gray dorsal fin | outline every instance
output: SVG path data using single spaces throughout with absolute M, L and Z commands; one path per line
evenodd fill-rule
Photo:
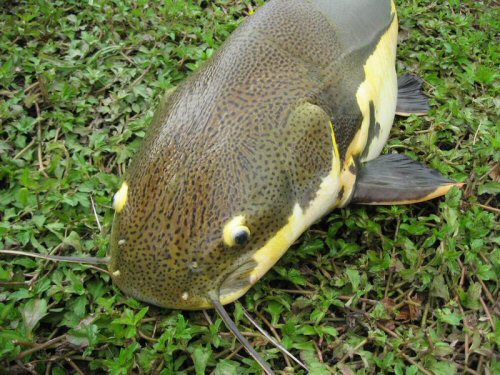
M 358 0 L 354 1 L 350 0 L 312 0 L 311 4 L 315 5 L 327 18 L 335 29 L 337 39 L 345 48 L 351 51 L 359 50 L 369 45 L 377 44 L 379 41 L 380 33 L 384 32 L 391 24 L 394 17 L 392 11 L 391 0 Z
M 404 155 L 396 154 L 390 154 L 381 156 L 363 165 L 358 172 L 355 190 L 350 203 L 373 205 L 383 205 L 416 203 L 428 200 L 444 195 L 454 186 L 462 186 L 462 184 L 454 182 L 443 177 L 438 171 L 428 168 Z
M 396 114 L 400 116 L 408 116 L 412 114 L 421 115 L 427 114 L 430 108 L 428 99 L 422 91 L 423 80 L 415 75 L 408 74 L 398 78 L 398 96 L 397 101 Z

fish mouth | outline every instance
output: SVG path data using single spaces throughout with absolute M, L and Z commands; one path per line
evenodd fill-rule
M 233 302 L 245 294 L 253 285 L 251 275 L 257 264 L 252 258 L 240 265 L 225 278 L 219 288 L 219 300 L 223 306 L 224 305 Z

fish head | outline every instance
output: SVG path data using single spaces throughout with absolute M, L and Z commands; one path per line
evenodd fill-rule
M 140 300 L 164 307 L 180 309 L 202 309 L 212 307 L 211 299 L 215 298 L 223 304 L 230 303 L 244 294 L 265 272 L 262 268 L 262 260 L 255 256 L 269 244 L 286 222 L 292 208 L 290 199 L 293 189 L 282 162 L 270 156 L 277 151 L 273 144 L 269 146 L 269 154 L 250 152 L 243 146 L 251 143 L 250 139 L 240 136 L 235 138 L 207 131 L 203 136 L 176 131 L 171 123 L 186 119 L 173 118 L 156 133 L 154 123 L 126 175 L 123 184 L 114 197 L 115 214 L 110 243 L 110 273 L 115 284 L 126 293 Z M 293 241 L 280 240 L 277 245 L 288 248 Z

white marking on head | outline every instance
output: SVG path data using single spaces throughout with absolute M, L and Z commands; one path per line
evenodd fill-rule
M 121 274 L 122 273 L 118 270 L 115 271 L 111 274 L 116 277 L 120 276 Z
M 118 245 L 121 246 L 125 244 L 126 242 L 126 240 L 124 239 L 122 239 L 118 241 Z
M 189 297 L 189 296 L 188 292 L 184 292 L 181 297 L 184 301 L 187 301 Z
M 128 185 L 126 181 L 125 180 L 119 190 L 115 193 L 113 200 L 113 207 L 117 213 L 120 213 L 126 205 L 128 193 Z

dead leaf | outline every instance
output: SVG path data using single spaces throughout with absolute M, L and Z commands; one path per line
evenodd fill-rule
M 423 299 L 420 295 L 410 296 L 408 303 L 401 307 L 399 314 L 395 319 L 401 321 L 405 321 L 407 320 L 412 321 L 416 321 L 421 319 L 422 313 L 422 303 Z
M 382 322 L 383 326 L 387 329 L 391 331 L 394 331 L 396 329 L 396 325 L 394 321 L 392 320 L 389 320 Z
M 407 304 L 400 309 L 398 316 L 394 319 L 398 320 L 403 321 L 409 320 L 409 315 L 410 317 L 409 310 Z
M 500 162 L 497 162 L 492 168 L 489 174 L 489 177 L 495 182 L 500 182 Z
M 387 297 L 386 297 L 381 301 L 387 310 L 392 311 L 393 307 L 396 305 L 395 301 Z
M 420 319 L 422 315 L 422 298 L 418 295 L 414 295 L 416 296 L 410 297 L 411 302 L 413 303 L 408 304 L 408 309 L 409 319 L 412 321 L 420 320 Z
M 343 375 L 355 375 L 355 373 L 348 367 L 344 365 L 340 365 L 338 366 Z

